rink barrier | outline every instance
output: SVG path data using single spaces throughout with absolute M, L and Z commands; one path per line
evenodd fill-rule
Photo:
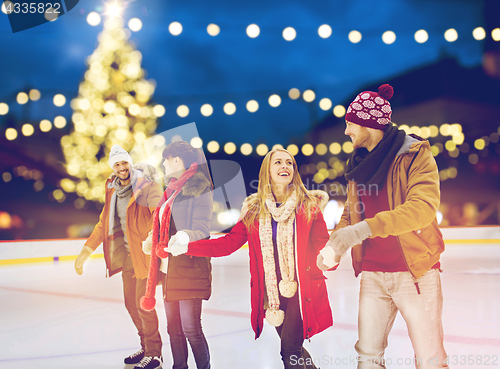
M 79 239 L 28 240 L 4 241 L 0 241 L 0 266 L 34 263 L 69 261 L 75 260 L 83 247 L 86 239 L 83 238 Z M 446 246 L 461 245 L 471 245 L 475 244 L 488 245 L 500 245 L 500 226 L 476 226 L 472 227 L 442 227 L 441 229 Z M 90 258 L 102 259 L 104 256 L 102 250 L 102 246 L 99 246 Z M 210 236 L 216 238 L 224 235 L 220 233 L 215 233 Z M 246 243 L 243 247 L 249 247 Z

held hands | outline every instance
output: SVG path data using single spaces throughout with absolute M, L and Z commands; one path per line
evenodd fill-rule
M 142 249 L 145 255 L 151 255 L 152 249 L 152 231 L 150 231 L 148 236 L 142 243 Z
M 372 235 L 371 229 L 366 221 L 362 221 L 354 225 L 348 226 L 332 233 L 329 240 L 326 245 L 330 247 L 334 250 L 337 255 L 342 255 L 350 248 L 356 245 L 361 244 L 364 240 Z
M 187 253 L 188 249 L 189 240 L 189 236 L 186 232 L 182 231 L 179 231 L 169 240 L 168 247 L 164 249 L 165 251 L 170 253 L 174 256 L 176 256 Z
M 84 246 L 77 258 L 75 262 L 75 270 L 78 275 L 82 275 L 83 273 L 83 265 L 94 251 L 93 249 L 87 246 Z
M 325 246 L 320 252 L 318 255 L 317 260 L 317 265 L 320 270 L 325 271 L 329 270 L 335 266 L 340 262 L 341 256 L 336 254 L 332 247 L 328 247 L 330 246 Z

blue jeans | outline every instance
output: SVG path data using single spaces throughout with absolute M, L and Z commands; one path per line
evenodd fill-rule
M 170 344 L 173 357 L 173 369 L 184 369 L 188 368 L 187 362 L 188 356 L 188 352 L 187 341 L 189 341 L 198 369 L 210 369 L 210 357 L 208 345 L 201 326 L 201 315 L 202 299 L 190 299 L 188 300 L 173 301 L 168 302 L 164 299 L 167 321 L 167 331 L 170 337 Z
M 441 319 L 443 300 L 439 273 L 439 269 L 432 269 L 416 280 L 419 286 L 420 294 L 418 293 L 410 272 L 395 272 L 391 273 L 362 271 L 360 294 L 358 324 L 359 340 L 354 347 L 359 355 L 358 369 L 377 369 L 386 368 L 385 364 L 396 366 L 400 366 L 405 358 L 384 358 L 384 353 L 388 343 L 388 337 L 398 310 L 407 324 L 409 336 L 415 352 L 414 363 L 417 369 L 430 369 L 449 368 L 444 361 L 446 354 L 443 344 L 443 332 Z

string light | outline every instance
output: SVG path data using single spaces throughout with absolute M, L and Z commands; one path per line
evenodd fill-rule
M 419 43 L 425 43 L 428 39 L 428 34 L 425 30 L 421 29 L 416 32 L 414 36 L 416 42 Z
M 255 38 L 259 36 L 260 32 L 260 28 L 255 24 L 252 24 L 247 27 L 246 32 L 249 38 Z
M 382 39 L 385 44 L 390 44 L 394 43 L 396 39 L 396 35 L 395 34 L 393 31 L 387 31 L 383 33 L 382 38 Z
M 220 31 L 220 27 L 218 25 L 214 24 L 209 24 L 207 27 L 207 33 L 211 36 L 215 36 L 219 35 Z
M 5 103 L 0 103 L 0 115 L 6 115 L 9 111 L 9 106 Z
M 257 154 L 260 156 L 264 156 L 268 153 L 269 149 L 268 149 L 267 145 L 263 144 L 259 144 L 256 149 Z
M 251 154 L 253 150 L 252 145 L 248 143 L 244 143 L 240 148 L 241 153 L 246 156 L 250 155 Z
M 296 33 L 295 29 L 291 27 L 288 27 L 284 29 L 283 34 L 283 38 L 288 41 L 291 41 L 295 39 L 296 37 Z
M 130 18 L 128 25 L 130 30 L 136 32 L 140 31 L 141 30 L 143 25 L 141 20 L 137 18 L 132 18 L 131 20 Z
M 258 102 L 254 100 L 251 100 L 247 102 L 246 107 L 248 111 L 252 113 L 256 112 L 259 108 L 259 106 Z
M 101 20 L 101 16 L 96 12 L 90 12 L 87 16 L 87 22 L 92 26 L 96 26 L 100 24 Z
M 223 109 L 226 114 L 229 115 L 233 115 L 236 111 L 236 107 L 234 103 L 230 102 L 225 104 Z
M 359 31 L 355 30 L 354 30 L 349 33 L 348 38 L 350 42 L 355 44 L 360 42 L 362 39 L 362 35 Z
M 450 28 L 445 32 L 444 36 L 446 40 L 447 41 L 451 43 L 452 42 L 456 41 L 458 38 L 458 34 L 456 30 L 452 28 Z
M 326 24 L 323 25 L 318 28 L 318 33 L 320 37 L 325 39 L 331 36 L 332 32 L 332 30 L 330 26 Z
M 484 39 L 486 37 L 486 33 L 483 27 L 478 27 L 474 29 L 472 33 L 474 38 L 479 41 Z
M 31 89 L 29 93 L 29 99 L 33 101 L 38 101 L 41 97 L 41 92 L 36 89 Z
M 182 25 L 178 22 L 172 22 L 169 26 L 169 31 L 172 35 L 177 36 L 181 34 L 183 30 L 183 29 Z
M 273 94 L 275 95 L 271 95 L 268 102 L 271 107 L 278 107 L 281 103 L 281 99 L 279 95 Z

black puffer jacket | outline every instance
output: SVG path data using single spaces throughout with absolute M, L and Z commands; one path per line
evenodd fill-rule
M 185 231 L 189 236 L 190 242 L 208 238 L 209 236 L 213 205 L 213 193 L 211 183 L 202 171 L 198 170 L 193 177 L 189 179 L 175 199 L 173 206 L 169 232 L 171 237 L 178 231 Z M 195 257 L 184 255 L 175 256 L 169 255 L 167 274 L 163 283 L 163 290 L 164 298 L 168 301 L 174 301 L 198 298 L 208 300 L 211 294 L 211 265 L 210 258 L 204 257 Z

